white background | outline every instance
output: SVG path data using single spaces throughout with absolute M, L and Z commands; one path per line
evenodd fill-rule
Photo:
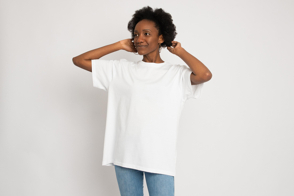
M 289 0 L 265 0 L 185 1 L 141 1 L 47 0 L 12 1 L 2 0 L 0 8 L 1 29 L 0 34 L 0 105 L 0 196 L 93 196 L 100 195 L 107 196 L 120 195 L 113 167 L 102 166 L 102 158 L 107 98 L 107 93 L 92 86 L 91 73 L 72 64 L 72 58 L 87 51 L 131 37 L 127 24 L 136 10 L 148 5 L 154 8 L 162 8 L 172 15 L 178 34 L 175 39 L 181 43 L 184 48 L 207 66 L 213 74 L 213 78 L 204 84 L 201 99 L 191 99 L 186 102 L 182 115 L 178 143 L 177 173 L 175 179 L 175 195 L 220 196 L 294 196 L 294 120 L 293 58 L 294 50 L 294 2 Z M 141 60 L 143 56 L 137 56 L 122 50 L 102 57 L 102 59 L 116 59 Z M 170 62 L 185 63 L 180 58 L 163 49 L 161 53 L 162 59 Z M 145 183 L 144 191 L 147 196 L 147 188 Z

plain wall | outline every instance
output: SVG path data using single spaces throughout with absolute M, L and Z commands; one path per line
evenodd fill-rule
M 48 0 L 12 1 L 2 0 L 0 8 L 1 29 L 0 34 L 0 167 L 0 195 L 11 196 L 92 196 L 96 195 L 111 196 L 119 194 L 114 167 L 102 166 L 102 157 L 107 106 L 107 92 L 93 87 L 91 73 L 72 64 L 72 58 L 87 51 L 131 37 L 127 24 L 136 10 L 148 5 L 154 8 L 162 8 L 172 15 L 178 34 L 175 39 L 181 43 L 182 47 L 201 61 L 212 71 L 213 78 L 205 84 L 200 99 L 191 99 L 186 102 L 182 115 L 178 141 L 178 150 L 177 171 L 175 179 L 175 195 L 220 196 L 263 196 L 294 195 L 294 136 L 293 105 L 294 95 L 293 82 L 294 26 L 294 1 L 277 1 L 256 0 L 238 1 L 187 0 L 175 1 L 140 1 Z M 125 51 L 118 51 L 102 57 L 102 59 L 117 59 L 124 58 L 135 61 L 144 58 Z M 171 62 L 185 64 L 180 58 L 163 49 L 161 53 L 162 59 Z M 144 190 L 147 196 L 147 188 L 145 183 Z

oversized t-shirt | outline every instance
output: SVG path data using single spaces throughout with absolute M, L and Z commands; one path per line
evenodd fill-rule
M 155 63 L 145 62 L 141 60 L 136 62 L 130 61 L 125 59 L 115 60 L 92 59 L 92 74 L 93 86 L 106 91 L 108 96 L 105 133 L 102 166 L 112 166 L 116 165 L 148 172 L 175 176 L 176 172 L 177 144 L 177 136 L 180 117 L 185 101 L 190 98 L 196 99 L 200 97 L 203 84 L 191 85 L 190 77 L 192 70 L 187 65 L 173 64 L 166 61 L 163 63 Z

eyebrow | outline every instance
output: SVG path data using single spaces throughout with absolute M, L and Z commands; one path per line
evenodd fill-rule
M 148 30 L 152 32 L 150 29 L 143 29 L 143 31 L 146 30 L 144 31 Z M 134 30 L 134 32 L 139 32 L 136 30 Z

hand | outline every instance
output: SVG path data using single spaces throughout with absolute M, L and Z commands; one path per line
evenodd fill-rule
M 181 46 L 180 42 L 174 41 L 172 41 L 172 46 L 171 47 L 167 47 L 168 50 L 172 53 L 176 55 L 178 55 L 181 50 L 183 50 L 183 48 Z
M 122 50 L 123 49 L 129 52 L 133 52 L 137 53 L 137 49 L 135 47 L 133 41 L 132 43 L 133 39 L 123 39 L 125 40 L 121 40 L 120 42 L 122 46 Z

